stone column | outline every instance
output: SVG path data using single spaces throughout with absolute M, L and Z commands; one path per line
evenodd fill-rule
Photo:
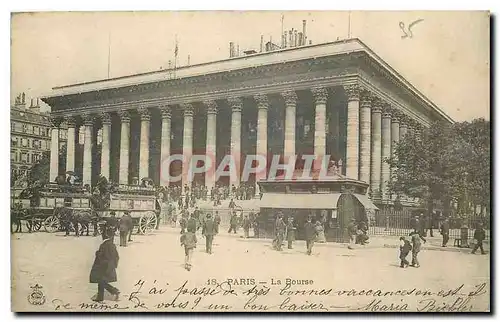
M 283 91 L 282 95 L 285 101 L 285 130 L 284 151 L 284 155 L 285 159 L 295 155 L 295 150 L 296 124 L 296 113 L 297 95 L 295 91 L 291 90 L 288 90 L 284 92 Z
M 371 112 L 372 119 L 371 120 L 372 133 L 371 134 L 371 163 L 370 184 L 370 188 L 372 199 L 381 199 L 380 191 L 381 177 L 382 156 L 381 143 L 382 119 L 382 115 L 381 102 L 378 100 L 374 102 Z
M 53 182 L 59 174 L 59 126 L 61 122 L 59 118 L 51 118 L 51 140 L 50 159 L 49 182 Z
M 130 138 L 130 116 L 128 111 L 120 111 L 119 114 L 121 122 L 121 131 L 120 146 L 119 169 L 119 184 L 129 184 L 129 160 Z
M 102 175 L 109 180 L 110 178 L 110 149 L 111 143 L 110 139 L 111 131 L 111 115 L 108 113 L 101 113 L 102 127 L 102 134 L 101 157 L 101 175 Z
M 381 152 L 382 156 L 381 177 L 381 196 L 383 200 L 386 200 L 388 195 L 387 185 L 390 180 L 390 165 L 384 160 L 390 158 L 391 152 L 391 111 L 389 107 L 385 107 L 383 111 L 382 118 L 381 137 L 382 141 Z
M 348 100 L 347 109 L 347 134 L 346 161 L 345 165 L 346 169 L 346 177 L 357 180 L 359 179 L 359 154 L 360 114 L 359 104 L 360 96 L 360 89 L 358 85 L 346 85 L 344 88 L 346 92 Z
M 394 112 L 392 113 L 391 126 L 391 157 L 395 158 L 396 160 L 396 146 L 399 142 L 399 114 L 398 112 Z M 393 180 L 394 169 L 390 169 L 390 180 Z M 396 195 L 393 195 L 390 197 L 394 200 L 396 197 Z
M 139 160 L 139 180 L 149 177 L 149 146 L 150 124 L 150 116 L 148 108 L 139 108 L 138 111 L 140 115 L 141 123 L 140 141 Z
M 359 180 L 370 183 L 371 171 L 370 172 L 371 144 L 371 112 L 372 102 L 369 93 L 365 92 L 361 100 L 360 117 L 360 135 L 359 164 Z
M 83 116 L 84 124 L 85 127 L 84 132 L 84 143 L 83 160 L 83 164 L 82 183 L 91 185 L 92 173 L 92 136 L 94 117 L 88 114 Z
M 205 185 L 207 188 L 209 195 L 212 188 L 215 184 L 215 176 L 217 167 L 216 148 L 216 138 L 217 130 L 216 126 L 217 110 L 217 105 L 215 100 L 209 100 L 204 102 L 207 108 L 207 120 L 206 143 L 206 157 L 211 160 L 211 165 L 209 169 L 206 169 L 205 176 Z
M 69 117 L 65 120 L 68 126 L 67 133 L 66 158 L 66 171 L 74 171 L 75 169 L 75 120 L 73 117 Z
M 266 95 L 257 95 L 253 97 L 257 103 L 258 112 L 257 119 L 257 131 L 256 154 L 259 156 L 263 156 L 265 160 L 264 170 L 256 173 L 256 197 L 260 195 L 260 188 L 257 182 L 260 180 L 265 180 L 267 176 L 267 153 L 268 149 L 267 138 L 268 110 L 269 104 L 268 99 Z
M 239 186 L 241 171 L 240 172 L 241 162 L 241 118 L 242 102 L 241 98 L 236 97 L 232 97 L 228 99 L 229 104 L 232 109 L 231 130 L 231 155 L 235 163 L 235 174 L 233 174 L 231 170 L 230 185 L 235 185 L 235 188 Z
M 181 107 L 184 112 L 183 140 L 183 155 L 184 159 L 182 167 L 182 185 L 184 191 L 184 184 L 191 188 L 192 182 L 188 176 L 189 174 L 189 169 L 193 151 L 193 120 L 194 110 L 193 105 L 188 103 L 189 104 L 182 104 Z M 185 193 L 185 191 L 182 192 Z
M 161 113 L 162 121 L 161 137 L 160 166 L 160 185 L 164 186 L 168 186 L 170 181 L 170 165 L 168 161 L 170 154 L 171 127 L 171 111 L 169 106 L 165 106 L 160 109 Z
M 322 87 L 316 87 L 311 89 L 315 103 L 315 127 L 314 146 L 315 164 L 314 168 L 318 169 L 321 167 L 322 161 L 326 154 L 326 106 L 328 93 L 326 89 Z

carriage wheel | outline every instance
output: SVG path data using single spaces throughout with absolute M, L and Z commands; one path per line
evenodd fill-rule
M 58 231 L 60 227 L 59 219 L 55 216 L 51 215 L 45 219 L 43 223 L 45 231 L 50 233 L 54 233 Z
M 157 217 L 155 213 L 151 211 L 148 211 L 143 214 L 140 218 L 139 223 L 139 232 L 144 235 L 144 234 L 148 234 L 152 232 L 156 227 L 157 223 Z
M 36 232 L 40 230 L 42 226 L 42 221 L 40 219 L 36 218 L 31 218 L 30 221 L 32 225 L 32 230 Z

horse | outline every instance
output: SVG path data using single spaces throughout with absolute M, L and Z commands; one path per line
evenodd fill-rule
M 65 236 L 69 236 L 71 228 L 71 224 L 73 225 L 77 237 L 83 234 L 86 229 L 86 236 L 89 236 L 89 226 L 92 222 L 94 229 L 94 236 L 98 235 L 97 234 L 97 228 L 98 216 L 92 211 L 91 213 L 85 212 L 76 211 L 66 207 L 58 207 L 54 209 L 54 214 L 59 220 L 62 226 L 66 233 Z

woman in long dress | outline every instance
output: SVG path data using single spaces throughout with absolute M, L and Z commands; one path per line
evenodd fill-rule
M 320 221 L 316 221 L 315 225 L 315 229 L 317 233 L 316 241 L 319 243 L 325 243 L 326 241 L 324 230 L 324 228 Z

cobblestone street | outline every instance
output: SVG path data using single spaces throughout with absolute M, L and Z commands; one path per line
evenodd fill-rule
M 185 280 L 188 288 L 208 286 L 207 281 L 215 279 L 219 284 L 232 278 L 231 287 L 239 296 L 212 297 L 203 295 L 203 301 L 195 304 L 195 296 L 189 298 L 191 302 L 186 309 L 172 305 L 168 308 L 155 306 L 160 310 L 188 310 L 195 305 L 194 310 L 214 309 L 210 305 L 229 305 L 232 310 L 252 310 L 250 305 L 245 305 L 251 296 L 242 295 L 253 286 L 251 280 L 258 288 L 271 289 L 267 296 L 257 296 L 253 304 L 267 304 L 270 310 L 293 310 L 286 306 L 293 302 L 299 305 L 316 301 L 330 311 L 363 309 L 368 310 L 382 310 L 380 306 L 368 305 L 374 300 L 384 300 L 386 305 L 399 305 L 408 304 L 408 311 L 429 308 L 428 301 L 444 302 L 451 305 L 456 299 L 420 296 L 379 298 L 368 296 L 351 296 L 346 292 L 340 295 L 338 291 L 380 289 L 384 292 L 402 290 L 428 290 L 434 293 L 455 289 L 464 284 L 457 294 L 467 294 L 475 290 L 475 286 L 486 282 L 486 294 L 474 296 L 467 303 L 474 310 L 487 310 L 489 306 L 489 255 L 474 255 L 464 252 L 424 249 L 419 256 L 421 267 L 401 269 L 399 265 L 397 239 L 386 239 L 386 247 L 373 245 L 349 250 L 345 245 L 333 244 L 315 244 L 312 256 L 305 255 L 305 241 L 296 241 L 292 250 L 285 248 L 281 253 L 272 249 L 269 241 L 242 239 L 239 234 L 230 235 L 225 232 L 215 238 L 213 254 L 205 254 L 205 239 L 198 233 L 198 245 L 193 256 L 193 269 L 188 272 L 183 268 L 184 250 L 180 247 L 178 229 L 163 228 L 148 236 L 134 236 L 134 241 L 126 247 L 118 247 L 120 258 L 118 269 L 118 282 L 114 283 L 121 291 L 120 302 L 105 301 L 108 305 L 131 306 L 131 293 L 137 290 L 136 282 L 145 281 L 139 299 L 151 311 L 158 301 L 158 296 L 147 291 L 153 286 L 168 289 L 161 301 L 170 303 Z M 17 311 L 54 310 L 58 304 L 67 303 L 67 309 L 81 310 L 80 303 L 93 303 L 89 298 L 96 293 L 97 285 L 88 283 L 90 269 L 101 241 L 101 237 L 63 237 L 64 233 L 12 234 L 12 289 L 13 309 Z M 286 283 L 286 279 L 313 281 L 306 285 L 291 285 L 290 290 L 333 289 L 336 293 L 327 297 L 315 296 L 294 296 L 289 303 L 279 307 L 287 295 L 279 293 Z M 45 305 L 37 306 L 30 304 L 27 299 L 35 284 L 41 285 L 46 299 Z M 181 295 L 175 303 L 183 303 L 188 295 Z M 115 237 L 116 245 L 120 241 Z

